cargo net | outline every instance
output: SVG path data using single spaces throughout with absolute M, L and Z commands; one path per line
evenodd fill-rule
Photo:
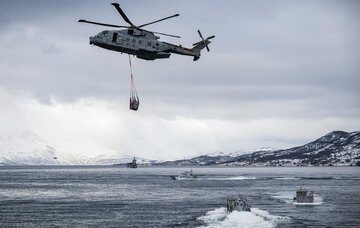
M 131 76 L 130 94 L 130 98 L 129 109 L 134 111 L 138 110 L 139 106 L 139 100 L 138 95 L 136 89 L 135 83 L 133 77 L 132 69 L 131 58 L 129 54 L 129 60 Z

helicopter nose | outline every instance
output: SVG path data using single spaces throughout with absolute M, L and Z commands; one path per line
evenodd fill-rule
M 90 42 L 90 45 L 94 44 L 95 37 L 92 36 L 88 39 L 90 39 L 89 44 Z

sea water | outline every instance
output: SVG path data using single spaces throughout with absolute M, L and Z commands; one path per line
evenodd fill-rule
M 132 169 L 113 166 L 58 166 L 44 167 L 0 167 L 0 227 L 358 227 L 360 223 L 360 169 L 356 167 L 266 167 L 240 168 L 192 167 L 197 179 L 172 180 L 169 176 L 179 174 L 190 168 L 156 168 L 152 167 Z M 242 194 L 252 206 L 251 212 L 238 212 L 226 213 L 226 198 Z M 300 186 L 315 192 L 315 200 L 313 204 L 295 204 L 292 199 Z

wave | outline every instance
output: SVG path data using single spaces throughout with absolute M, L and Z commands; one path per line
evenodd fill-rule
M 233 177 L 221 177 L 207 178 L 207 180 L 252 180 L 256 179 L 256 177 L 248 176 L 237 176 Z
M 341 180 L 360 180 L 360 177 L 355 177 L 349 176 L 351 177 L 345 176 L 341 176 L 343 177 L 334 177 L 334 179 Z
M 360 177 L 348 176 L 334 176 L 328 177 L 330 176 L 326 176 L 324 177 L 302 177 L 302 179 L 308 179 L 312 180 L 310 179 L 321 180 L 360 180 Z
M 312 206 L 319 205 L 323 204 L 323 201 L 322 200 L 317 202 L 315 200 L 314 198 L 314 200 L 315 202 L 311 203 L 302 203 L 292 202 L 293 205 L 298 205 L 302 206 L 300 205 L 307 206 Z
M 295 191 L 293 192 L 287 191 L 283 191 L 285 192 L 280 192 L 273 194 L 271 194 L 273 198 L 278 199 L 283 202 L 290 204 L 297 205 L 319 205 L 323 204 L 323 200 L 322 197 L 316 194 L 314 194 L 314 202 L 312 203 L 298 203 L 293 201 L 294 195 L 295 195 Z
M 275 227 L 279 223 L 289 222 L 289 218 L 280 216 L 271 215 L 269 212 L 255 208 L 251 208 L 251 212 L 244 212 L 234 211 L 227 214 L 225 206 L 206 213 L 207 214 L 196 219 L 204 224 L 202 227 L 211 228 L 243 227 L 264 228 L 271 228 Z
M 180 177 L 176 177 L 176 180 L 187 181 L 192 181 L 202 179 L 200 178 L 192 178 Z
M 322 176 L 318 177 L 271 177 L 267 179 L 282 180 L 297 180 L 301 179 L 306 180 L 360 180 L 360 177 L 346 176 L 335 177 L 331 176 Z
M 301 179 L 310 180 L 330 180 L 335 179 L 334 177 L 330 176 L 325 176 L 321 177 L 301 177 Z
M 228 180 L 251 180 L 256 179 L 256 177 L 248 176 L 239 176 L 235 177 L 230 177 L 226 179 Z
M 277 180 L 298 180 L 301 178 L 297 177 L 278 177 L 273 179 Z

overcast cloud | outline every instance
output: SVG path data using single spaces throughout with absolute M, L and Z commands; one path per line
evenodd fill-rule
M 82 156 L 92 156 L 104 154 L 133 155 L 159 159 L 173 159 L 220 151 L 231 152 L 269 146 L 277 148 L 285 148 L 305 143 L 333 130 L 355 131 L 360 129 L 360 1 L 164 1 L 123 1 L 119 2 L 129 18 L 136 24 L 141 24 L 177 13 L 181 16 L 149 26 L 150 30 L 179 35 L 181 39 L 160 37 L 165 41 L 190 47 L 192 43 L 199 40 L 196 30 L 200 29 L 204 36 L 216 35 L 210 46 L 211 52 L 203 51 L 200 60 L 193 62 L 191 57 L 172 55 L 170 59 L 147 61 L 133 58 L 134 74 L 141 102 L 139 112 L 128 111 L 129 81 L 128 55 L 89 46 L 88 37 L 108 28 L 94 25 L 76 23 L 81 19 L 124 25 L 125 23 L 108 1 L 0 1 L 0 96 L 0 133 L 5 134 L 23 129 L 31 129 L 48 141 Z

